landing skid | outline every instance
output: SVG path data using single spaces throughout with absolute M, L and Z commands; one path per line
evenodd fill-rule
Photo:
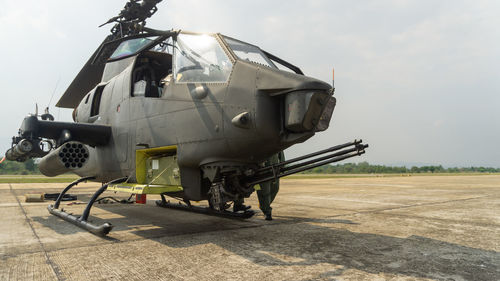
M 161 194 L 163 200 L 157 200 L 156 203 L 158 207 L 167 208 L 197 213 L 214 216 L 227 218 L 238 219 L 247 219 L 253 216 L 256 213 L 252 210 L 247 210 L 242 212 L 219 211 L 206 207 L 194 206 L 190 204 L 185 204 L 179 203 L 175 204 L 170 202 L 166 200 L 163 194 Z
M 94 194 L 91 199 L 88 203 L 82 215 L 80 216 L 75 216 L 72 214 L 65 212 L 64 209 L 59 209 L 59 206 L 64 194 L 79 183 L 85 181 L 95 179 L 92 177 L 87 177 L 75 181 L 69 185 L 62 191 L 54 204 L 47 207 L 50 213 L 68 222 L 99 236 L 106 236 L 110 232 L 113 227 L 110 223 L 105 223 L 99 226 L 89 223 L 88 219 L 90 212 L 92 206 L 100 195 L 106 190 L 109 184 L 117 183 L 122 182 L 126 180 L 126 178 L 116 180 L 111 182 L 104 185 L 98 190 Z

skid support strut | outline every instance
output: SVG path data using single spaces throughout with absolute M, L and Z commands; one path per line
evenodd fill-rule
M 161 194 L 161 200 L 156 201 L 157 206 L 167 208 L 185 211 L 219 217 L 237 219 L 247 219 L 251 217 L 255 214 L 253 210 L 247 210 L 243 212 L 232 212 L 224 210 L 222 211 L 213 209 L 209 207 L 206 207 L 191 205 L 189 201 L 184 201 L 185 204 L 179 203 L 177 204 L 167 201 L 164 194 Z
M 93 177 L 86 177 L 88 178 L 83 178 L 76 181 L 67 186 L 60 194 L 54 205 L 49 205 L 48 209 L 51 214 L 61 218 L 66 221 L 71 223 L 90 232 L 99 236 L 104 236 L 108 234 L 113 227 L 110 223 L 105 223 L 101 225 L 97 226 L 88 222 L 88 218 L 90 213 L 91 208 L 97 199 L 107 188 L 111 184 L 123 182 L 127 180 L 127 178 L 121 178 L 110 182 L 103 185 L 100 189 L 95 192 L 91 199 L 88 203 L 82 215 L 80 216 L 75 216 L 69 213 L 67 213 L 62 209 L 58 209 L 61 200 L 64 194 L 70 189 L 79 183 L 85 181 L 90 180 L 95 178 Z

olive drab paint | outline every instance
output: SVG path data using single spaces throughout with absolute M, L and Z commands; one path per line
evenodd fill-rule
M 367 146 L 358 141 L 302 157 L 298 160 L 316 156 L 322 157 L 298 165 L 293 159 L 270 167 L 261 167 L 262 162 L 271 156 L 295 144 L 306 141 L 317 133 L 328 128 L 336 102 L 332 85 L 304 75 L 300 68 L 251 44 L 216 33 L 209 34 L 175 30 L 162 31 L 145 27 L 145 20 L 156 12 L 156 5 L 162 0 L 130 1 L 118 16 L 110 19 L 107 23 L 115 23 L 110 34 L 96 50 L 57 103 L 58 107 L 74 109 L 73 116 L 75 122 L 61 122 L 50 120 L 39 120 L 37 115 L 26 117 L 6 156 L 9 160 L 25 161 L 30 158 L 41 157 L 40 170 L 49 177 L 70 171 L 86 179 L 109 183 L 106 188 L 140 194 L 154 193 L 182 198 L 187 203 L 191 200 L 208 200 L 212 210 L 224 211 L 233 202 L 239 202 L 251 195 L 256 184 L 270 178 L 277 178 L 322 164 L 334 162 L 362 154 Z M 85 221 L 74 222 L 72 217 L 60 211 L 50 211 L 91 231 L 107 231 L 91 226 Z M 39 148 L 43 142 L 49 144 L 45 150 Z M 337 151 L 351 146 L 349 150 Z

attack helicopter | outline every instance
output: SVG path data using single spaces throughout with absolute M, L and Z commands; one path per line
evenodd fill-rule
M 316 134 L 328 128 L 336 104 L 333 85 L 305 76 L 300 68 L 254 45 L 217 33 L 210 34 L 176 30 L 159 30 L 146 27 L 146 20 L 156 13 L 159 0 L 130 0 L 117 16 L 110 19 L 104 24 L 114 24 L 110 33 L 92 55 L 59 100 L 56 106 L 73 109 L 73 122 L 55 121 L 48 111 L 41 115 L 35 114 L 25 118 L 6 155 L 7 160 L 24 161 L 31 158 L 40 158 L 39 169 L 45 176 L 56 176 L 70 171 L 81 177 L 63 190 L 54 204 L 47 207 L 50 213 L 98 235 L 107 235 L 113 227 L 110 223 L 95 225 L 88 221 L 90 210 L 97 198 L 107 189 L 135 194 L 160 194 L 163 200 L 157 202 L 158 206 L 227 217 L 248 218 L 254 214 L 253 210 L 229 211 L 230 205 L 249 197 L 261 183 L 363 154 L 368 146 L 357 140 L 268 166 L 261 165 L 269 157 L 295 144 L 304 142 Z M 95 181 L 103 184 L 92 197 L 81 216 L 72 215 L 59 208 L 62 197 L 73 187 L 82 181 Z M 193 206 L 190 201 L 208 201 L 208 207 Z M 181 200 L 178 205 L 166 200 L 166 196 Z

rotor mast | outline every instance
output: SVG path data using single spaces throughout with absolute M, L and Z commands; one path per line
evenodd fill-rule
M 143 32 L 146 24 L 146 20 L 156 13 L 158 9 L 156 5 L 164 0 L 130 0 L 121 11 L 118 16 L 112 17 L 105 23 L 99 26 L 100 27 L 115 22 L 115 24 L 111 30 L 112 36 L 112 40 L 122 38 L 128 36 L 135 35 Z

